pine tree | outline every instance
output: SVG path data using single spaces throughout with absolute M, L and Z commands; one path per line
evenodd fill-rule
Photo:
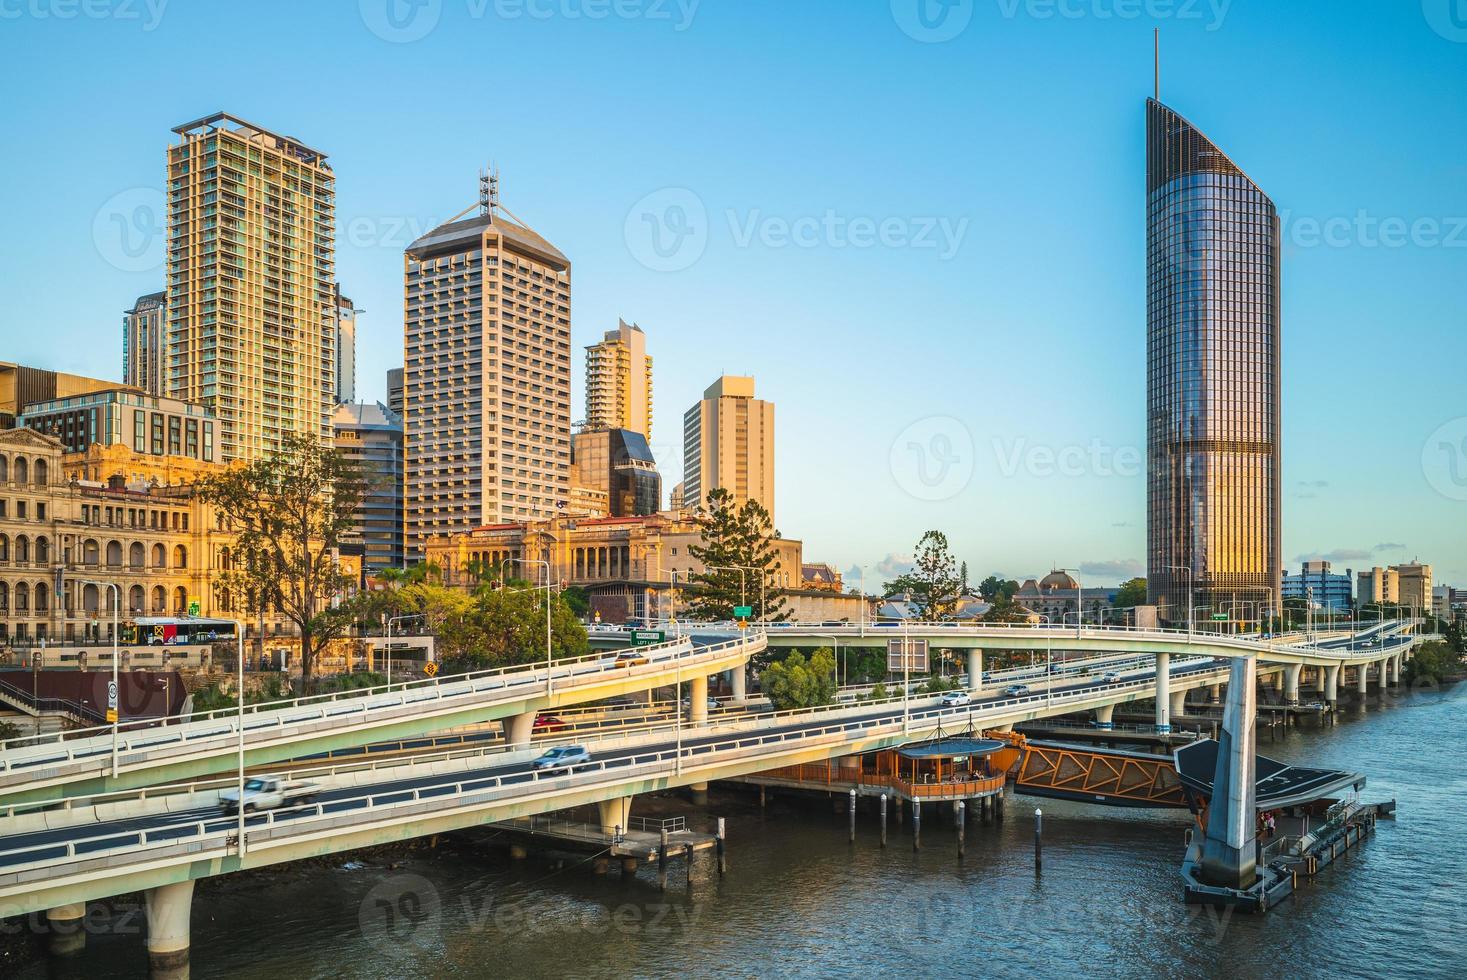
M 690 577 L 691 611 L 695 618 L 711 621 L 732 620 L 734 608 L 739 605 L 751 606 L 756 621 L 779 621 L 784 619 L 786 601 L 778 587 L 778 576 L 781 566 L 773 545 L 777 532 L 773 530 L 767 510 L 755 500 L 737 507 L 728 489 L 716 488 L 708 493 L 706 509 L 700 507 L 699 516 L 703 524 L 702 542 L 689 546 L 689 553 L 704 566 L 705 570 Z

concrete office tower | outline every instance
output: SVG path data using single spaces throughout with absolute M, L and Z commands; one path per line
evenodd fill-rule
M 1228 157 L 1183 118 L 1154 99 L 1147 102 L 1148 437 L 1148 592 L 1165 620 L 1187 621 L 1189 600 L 1203 617 L 1236 603 L 1262 603 L 1276 608 L 1281 601 L 1280 472 L 1280 223 L 1274 204 Z
M 333 172 L 319 150 L 221 112 L 175 128 L 180 140 L 168 148 L 168 395 L 208 406 L 218 418 L 220 459 L 258 459 L 278 447 L 287 433 L 309 434 L 330 443 L 336 390 L 335 192 Z
M 354 530 L 364 544 L 364 567 L 369 574 L 388 568 L 401 568 L 404 564 L 403 529 L 403 421 L 386 406 L 380 403 L 351 403 L 338 406 L 334 414 L 335 444 L 338 450 L 357 465 L 369 482 L 367 491 L 357 508 Z
M 335 399 L 340 404 L 354 403 L 356 399 L 355 377 L 356 369 L 356 340 L 358 311 L 350 299 L 341 293 L 340 284 L 335 286 L 336 294 L 336 345 L 335 349 L 336 369 Z
M 387 407 L 401 418 L 404 414 L 404 370 L 400 368 L 391 368 L 386 373 Z
M 774 516 L 774 404 L 754 398 L 755 384 L 753 377 L 723 376 L 705 391 L 704 398 L 684 414 L 684 459 L 683 506 L 691 509 L 704 505 L 709 491 L 721 487 L 729 491 L 737 504 L 756 499 Z
M 641 434 L 650 441 L 652 421 L 652 358 L 646 354 L 645 335 L 639 326 L 620 321 L 617 330 L 606 332 L 603 342 L 586 347 L 586 429 L 624 429 Z
M 405 254 L 405 314 L 404 409 L 407 470 L 405 498 L 409 558 L 421 557 L 427 537 L 469 530 L 481 525 L 549 518 L 568 502 L 570 454 L 570 261 L 539 234 L 502 216 L 491 199 L 478 217 L 445 223 L 411 244 Z
M 125 312 L 123 353 L 124 361 L 123 382 L 155 396 L 167 396 L 167 324 L 166 293 L 161 291 L 140 296 L 133 307 Z

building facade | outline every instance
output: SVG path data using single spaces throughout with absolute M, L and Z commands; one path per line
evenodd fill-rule
M 404 415 L 404 370 L 400 368 L 391 368 L 386 373 L 387 407 L 401 419 Z
M 1274 203 L 1227 156 L 1181 116 L 1155 100 L 1147 100 L 1147 231 L 1148 313 L 1147 353 L 1148 523 L 1148 593 L 1164 620 L 1186 620 L 1188 600 L 1214 611 L 1237 601 L 1281 602 L 1280 471 L 1280 222 Z
M 336 300 L 335 351 L 336 374 L 335 379 L 335 400 L 340 404 L 356 402 L 356 344 L 358 311 L 350 299 L 341 293 L 340 284 L 335 287 Z
M 572 441 L 572 488 L 605 494 L 607 517 L 648 516 L 661 510 L 662 482 L 645 435 L 626 429 L 589 429 L 575 434 Z
M 336 448 L 361 471 L 368 482 L 368 488 L 357 510 L 355 533 L 362 546 L 362 562 L 365 573 L 370 575 L 387 568 L 402 568 L 405 564 L 403 538 L 403 421 L 385 405 L 379 402 L 373 404 L 357 403 L 338 406 L 334 420 Z
M 115 388 L 28 404 L 16 423 L 59 438 L 65 453 L 84 453 L 92 447 L 122 445 L 141 455 L 183 457 L 211 464 L 216 461 L 216 421 L 211 411 L 202 406 L 133 389 Z
M 1358 572 L 1356 595 L 1357 602 L 1360 606 L 1398 603 L 1400 599 L 1400 588 L 1399 575 L 1394 567 L 1384 568 L 1378 566 L 1366 571 Z
M 259 459 L 278 447 L 288 433 L 308 434 L 329 442 L 336 387 L 335 189 L 333 172 L 320 151 L 222 112 L 175 128 L 180 140 L 168 148 L 168 243 L 167 262 L 169 395 L 211 407 L 218 421 L 218 454 L 224 462 Z
M 124 318 L 123 381 L 126 385 L 139 388 L 153 395 L 164 396 L 168 395 L 167 366 L 167 320 L 166 293 L 161 291 L 140 296 L 132 309 L 126 310 Z
M 774 441 L 774 404 L 755 398 L 755 385 L 753 377 L 723 376 L 705 391 L 703 399 L 684 414 L 684 470 L 682 506 L 692 510 L 705 505 L 708 493 L 717 488 L 728 489 L 737 505 L 757 499 L 774 519 L 775 508 Z
M 586 347 L 586 428 L 624 429 L 641 434 L 646 440 L 650 440 L 652 423 L 652 381 L 653 359 L 646 354 L 645 335 L 639 326 L 619 321 L 618 328 L 605 334 L 602 342 Z
M 1418 611 L 1418 615 L 1423 615 L 1432 608 L 1433 582 L 1431 565 L 1414 561 L 1391 567 L 1397 576 L 1399 601 L 1401 605 L 1413 607 Z
M 1285 599 L 1295 599 L 1313 603 L 1316 608 L 1345 612 L 1352 608 L 1354 574 L 1347 568 L 1343 574 L 1333 573 L 1331 563 L 1325 560 L 1303 562 L 1299 574 L 1286 573 L 1283 578 L 1283 595 Z
M 116 388 L 117 382 L 90 378 L 20 365 L 10 362 L 0 362 L 0 429 L 12 428 L 27 405 Z
M 484 525 L 549 518 L 568 502 L 570 486 L 570 313 L 571 265 L 563 254 L 538 234 L 491 213 L 442 225 L 411 244 L 405 254 L 405 323 L 404 404 L 406 467 L 405 506 L 409 557 L 422 556 L 427 538 Z

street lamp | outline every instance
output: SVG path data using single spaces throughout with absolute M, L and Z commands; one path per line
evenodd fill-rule
M 838 637 L 832 634 L 809 634 L 814 638 L 827 638 L 832 640 L 834 647 L 834 652 L 837 663 L 840 663 L 840 651 Z M 839 686 L 844 686 L 847 681 L 846 673 L 842 668 Z
M 553 654 L 551 626 L 551 566 L 549 560 L 514 558 L 509 558 L 501 562 L 501 566 L 513 563 L 545 566 L 546 614 L 546 646 L 547 668 L 546 690 L 547 696 L 552 692 Z
M 112 729 L 111 762 L 112 776 L 115 780 L 118 774 L 119 750 L 120 694 L 118 703 L 114 704 L 111 695 L 115 692 L 120 692 L 119 683 L 119 646 L 120 586 L 116 583 L 93 580 L 77 580 L 80 584 L 93 586 L 102 590 L 111 589 L 113 593 L 113 620 L 112 639 L 113 645 L 111 669 L 112 676 L 107 710 Z
M 740 574 L 740 606 L 747 606 L 745 572 L 760 572 L 758 568 L 753 566 L 732 565 L 728 566 L 705 566 L 706 571 L 719 571 L 738 570 Z M 764 577 L 760 575 L 760 622 L 767 614 Z
M 425 614 L 406 614 L 386 619 L 386 635 L 385 639 L 387 667 L 386 676 L 387 685 L 390 689 L 392 681 L 392 628 L 394 623 L 418 619 L 426 619 Z

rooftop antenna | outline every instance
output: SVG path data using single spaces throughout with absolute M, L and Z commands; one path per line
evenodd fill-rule
M 480 171 L 479 182 L 479 206 L 481 215 L 493 218 L 493 212 L 499 208 L 499 172 L 492 164 L 486 169 Z
M 1160 102 L 1160 67 L 1159 44 L 1159 28 L 1154 28 L 1154 97 L 1155 101 Z

